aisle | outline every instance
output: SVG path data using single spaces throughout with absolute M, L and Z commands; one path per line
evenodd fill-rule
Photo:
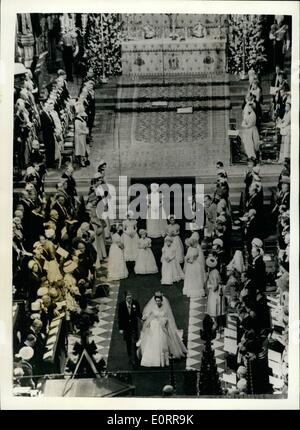
M 182 333 L 182 337 L 185 344 L 187 344 L 188 327 L 189 317 L 189 299 L 182 295 L 183 281 L 172 286 L 161 286 L 160 281 L 160 274 L 150 275 L 136 275 L 131 272 L 128 278 L 120 282 L 118 299 L 118 303 L 124 299 L 125 291 L 131 291 L 133 295 L 134 299 L 138 301 L 142 310 L 147 303 L 157 290 L 161 290 L 170 302 L 178 328 Z M 146 368 L 140 367 L 133 375 L 133 379 L 132 383 L 136 386 L 136 395 L 153 396 L 161 394 L 161 390 L 164 385 L 170 383 L 170 367 L 166 368 Z M 117 312 L 117 307 L 116 305 L 114 320 L 107 365 L 109 371 L 122 371 L 124 372 L 133 370 L 129 362 L 126 349 L 126 345 L 118 329 Z M 186 359 L 174 361 L 174 370 L 184 371 L 186 364 Z M 178 389 L 183 385 L 183 374 L 176 376 Z M 159 251 L 154 245 L 154 254 L 157 255 Z

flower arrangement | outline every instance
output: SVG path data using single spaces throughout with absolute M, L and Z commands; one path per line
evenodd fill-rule
M 229 18 L 228 43 L 228 68 L 230 73 L 236 74 L 248 72 L 252 68 L 256 73 L 260 74 L 267 62 L 267 55 L 265 47 L 265 40 L 263 36 L 263 28 L 265 17 L 260 15 L 230 15 Z
M 94 71 L 95 78 L 98 82 L 102 79 L 110 76 L 119 74 L 121 71 L 121 26 L 122 24 L 119 20 L 117 14 L 108 14 L 89 14 L 86 29 L 86 56 L 88 67 Z

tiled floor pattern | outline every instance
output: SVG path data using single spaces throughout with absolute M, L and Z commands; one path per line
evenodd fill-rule
M 200 299 L 191 299 L 190 302 L 188 335 L 188 343 L 187 345 L 188 351 L 186 363 L 186 369 L 200 370 L 202 354 L 202 352 L 204 345 L 200 335 L 200 331 L 202 328 L 202 322 L 205 314 L 207 298 L 202 298 Z M 212 343 L 212 347 L 215 353 L 215 357 L 218 371 L 221 377 L 225 370 L 225 354 L 223 350 L 224 344 L 224 336 L 218 332 L 216 338 Z
M 100 269 L 97 270 L 97 283 L 100 284 L 102 283 L 109 286 L 109 293 L 108 297 L 101 297 L 93 300 L 93 305 L 97 305 L 99 310 L 98 316 L 99 318 L 99 322 L 95 324 L 91 330 L 90 342 L 94 341 L 97 348 L 97 353 L 93 356 L 96 361 L 102 358 L 107 362 L 108 358 L 110 344 L 112 333 L 115 314 L 119 290 L 120 281 L 111 281 L 107 280 L 107 259 L 102 264 Z M 73 354 L 72 352 L 75 342 L 79 340 L 77 335 L 70 335 L 68 339 L 68 354 L 71 359 Z

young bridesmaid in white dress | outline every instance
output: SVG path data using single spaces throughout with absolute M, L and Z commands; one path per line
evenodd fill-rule
M 172 245 L 174 240 L 171 236 L 166 236 L 164 243 L 165 243 L 162 249 L 162 255 L 161 260 L 162 264 L 161 275 L 162 273 L 161 284 L 164 285 L 171 285 L 175 282 L 179 282 L 180 280 L 184 279 L 184 274 L 176 258 L 175 248 Z
M 124 256 L 124 245 L 121 237 L 117 231 L 116 227 L 112 226 L 111 230 L 112 236 L 112 243 L 110 247 L 108 259 L 108 276 L 109 280 L 118 280 L 123 279 L 128 277 L 128 272 Z
M 153 253 L 151 249 L 151 239 L 147 237 L 147 231 L 142 228 L 139 232 L 140 238 L 138 241 L 138 249 L 136 261 L 134 270 L 136 274 L 153 274 L 158 272 L 158 270 L 155 259 Z
M 133 219 L 133 215 L 134 215 L 132 211 L 128 211 L 127 218 L 123 223 L 123 231 L 124 251 L 125 261 L 135 261 L 137 256 L 138 244 L 138 240 L 139 238 L 137 232 L 137 220 Z
M 169 224 L 167 227 L 167 235 L 173 237 L 174 240 L 172 245 L 175 249 L 176 259 L 180 264 L 183 263 L 184 259 L 184 248 L 182 242 L 180 238 L 180 226 L 174 221 L 176 220 L 174 215 L 169 215 L 168 220 L 169 220 Z
M 199 256 L 198 241 L 194 238 L 189 238 L 186 242 L 187 247 L 188 245 L 187 253 L 185 257 L 185 272 L 184 283 L 183 294 L 191 298 L 199 298 L 205 295 L 204 287 L 205 283 L 205 272 L 204 268 L 200 265 L 198 260 Z

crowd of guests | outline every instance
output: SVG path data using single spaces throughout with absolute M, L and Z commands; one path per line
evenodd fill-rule
M 43 190 L 45 184 L 37 182 L 35 176 L 26 176 L 26 186 L 14 203 L 13 234 L 13 272 L 14 300 L 25 300 L 25 308 L 19 328 L 14 337 L 15 369 L 15 377 L 25 385 L 34 386 L 35 382 L 29 375 L 41 375 L 47 371 L 43 358 L 46 338 L 52 319 L 63 314 L 67 324 L 67 333 L 80 332 L 81 317 L 83 313 L 89 315 L 88 302 L 94 286 L 95 270 L 100 264 L 106 254 L 102 254 L 104 241 L 102 237 L 101 220 L 95 219 L 95 204 L 86 204 L 83 198 L 77 197 L 76 182 L 73 176 L 73 166 L 68 164 L 56 186 L 57 192 L 53 195 L 47 195 Z M 22 371 L 27 378 L 19 378 Z
M 88 299 L 92 297 L 96 270 L 108 257 L 108 279 L 119 280 L 130 276 L 141 276 L 160 272 L 161 283 L 167 291 L 168 285 L 182 281 L 182 293 L 191 299 L 207 297 L 206 313 L 213 319 L 213 330 L 222 330 L 226 324 L 226 315 L 232 312 L 238 314 L 238 348 L 237 363 L 249 372 L 250 359 L 256 393 L 272 392 L 268 382 L 267 356 L 266 351 L 272 339 L 272 326 L 266 299 L 268 276 L 264 259 L 263 202 L 263 190 L 259 169 L 254 159 L 249 161 L 245 175 L 245 188 L 241 201 L 240 220 L 233 220 L 228 177 L 222 162 L 217 162 L 215 191 L 204 198 L 204 225 L 197 225 L 196 209 L 193 205 L 195 220 L 190 224 L 191 232 L 183 232 L 172 213 L 165 219 L 147 220 L 146 228 L 139 228 L 139 222 L 130 210 L 122 223 L 108 218 L 110 199 L 105 177 L 106 162 L 102 159 L 94 176 L 87 196 L 78 198 L 72 164 L 67 165 L 56 187 L 56 193 L 52 195 L 45 194 L 43 179 L 37 181 L 35 176 L 27 175 L 25 188 L 14 203 L 13 234 L 13 274 L 14 298 L 26 300 L 26 306 L 22 329 L 15 334 L 14 344 L 15 364 L 15 379 L 22 384 L 34 384 L 34 379 L 20 375 L 42 375 L 44 371 L 42 358 L 45 341 L 51 320 L 63 312 L 66 320 L 68 333 L 79 332 L 78 315 L 87 311 Z M 269 217 L 273 222 L 278 244 L 278 265 L 276 284 L 286 319 L 288 313 L 289 257 L 289 164 L 286 160 L 278 185 Z M 233 248 L 232 234 L 237 227 L 243 233 L 238 247 Z M 153 242 L 162 244 L 158 257 L 152 251 Z M 158 187 L 152 186 L 152 192 L 152 200 Z M 240 382 L 241 392 L 249 390 Z
M 263 113 L 262 112 L 263 96 L 262 87 L 257 74 L 253 70 L 249 70 L 249 85 L 242 107 L 242 134 L 241 136 L 245 152 L 248 158 L 252 158 L 259 161 L 260 157 L 260 142 L 261 144 L 260 134 L 262 126 Z M 275 123 L 275 127 L 277 135 L 277 144 L 280 148 L 279 155 L 279 161 L 283 162 L 285 158 L 290 158 L 290 116 L 291 104 L 290 89 L 286 75 L 277 64 L 271 81 L 270 92 L 272 96 L 272 100 L 270 108 L 270 116 Z
M 28 169 L 32 172 L 32 167 L 39 171 L 39 166 L 43 165 L 43 169 L 56 168 L 61 168 L 66 141 L 71 141 L 72 152 L 68 154 L 81 168 L 89 164 L 88 158 L 90 146 L 92 142 L 92 131 L 95 114 L 95 102 L 93 73 L 89 70 L 84 80 L 77 99 L 71 99 L 66 79 L 66 71 L 59 69 L 56 76 L 45 89 L 42 100 L 38 87 L 34 83 L 31 71 L 27 69 L 23 79 L 15 89 L 14 136 L 14 166 L 22 173 Z

